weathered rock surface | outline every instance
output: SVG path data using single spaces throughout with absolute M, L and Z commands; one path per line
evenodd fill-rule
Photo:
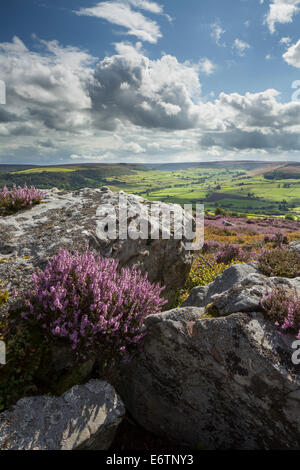
M 265 321 L 260 313 L 237 313 L 227 317 L 213 318 L 202 318 L 203 309 L 186 308 L 150 316 L 145 321 L 148 333 L 143 351 L 129 365 L 123 366 L 117 388 L 126 406 L 141 425 L 156 434 L 196 447 L 200 445 L 208 449 L 297 449 L 300 445 L 300 366 L 293 365 L 291 342 L 294 338 L 279 336 L 272 324 Z
M 107 450 L 114 439 L 115 433 L 125 413 L 124 405 L 111 385 L 99 380 L 92 380 L 85 385 L 75 386 L 60 397 L 52 397 L 44 396 L 24 398 L 20 400 L 11 411 L 7 411 L 0 414 L 0 450 L 71 450 L 75 449 L 90 450 Z
M 289 290 L 296 290 L 300 292 L 300 277 L 292 279 L 277 277 L 269 277 L 256 273 L 250 274 L 239 283 L 235 285 L 230 289 L 222 293 L 213 295 L 211 299 L 221 315 L 226 315 L 237 312 L 251 312 L 261 310 L 261 301 L 267 292 L 280 287 Z
M 300 253 L 300 241 L 293 241 L 295 242 L 291 242 L 289 246 L 290 246 L 290 248 L 294 249 Z
M 225 220 L 222 222 L 223 225 L 228 226 L 234 226 L 234 224 L 232 222 Z
M 11 292 L 15 287 L 21 295 L 28 288 L 33 270 L 44 266 L 51 256 L 57 252 L 60 246 L 73 250 L 83 250 L 87 244 L 101 255 L 118 259 L 121 266 L 130 266 L 134 265 L 143 271 L 149 273 L 149 279 L 153 282 L 159 282 L 167 287 L 164 294 L 171 302 L 177 289 L 182 288 L 192 262 L 192 254 L 184 248 L 186 239 L 162 239 L 161 231 L 168 235 L 167 223 L 162 222 L 158 228 L 160 232 L 160 239 L 153 239 L 149 238 L 134 240 L 129 238 L 124 240 L 119 239 L 109 240 L 97 230 L 103 221 L 109 219 L 108 215 L 112 206 L 116 210 L 118 224 L 121 218 L 118 205 L 119 201 L 119 193 L 113 193 L 108 188 L 104 187 L 100 189 L 86 189 L 70 192 L 61 192 L 55 188 L 49 191 L 43 203 L 33 207 L 29 210 L 22 210 L 12 216 L 0 217 L 0 276 L 6 288 Z M 136 215 L 143 209 L 148 212 L 150 224 L 155 227 L 157 222 L 151 211 L 160 203 L 152 203 L 138 196 L 121 193 L 123 199 L 129 206 L 127 221 L 129 226 L 136 221 Z M 186 213 L 178 205 L 166 204 L 161 203 L 160 207 L 179 211 L 182 216 L 182 220 L 191 220 L 191 216 Z
M 188 298 L 183 302 L 182 307 L 189 306 L 200 307 L 204 307 L 212 301 L 212 297 L 216 294 L 224 292 L 238 284 L 250 274 L 253 273 L 257 273 L 257 269 L 253 265 L 247 264 L 238 264 L 232 266 L 228 268 L 211 283 L 205 286 L 196 287 L 192 289 Z

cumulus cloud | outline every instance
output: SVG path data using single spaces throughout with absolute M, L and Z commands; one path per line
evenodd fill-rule
M 91 66 L 95 59 L 85 52 L 73 47 L 62 47 L 55 41 L 46 42 L 42 40 L 39 45 L 43 47 L 42 52 L 31 52 L 19 38 L 15 37 L 11 43 L 0 43 L 0 79 L 5 80 L 7 91 L 7 105 L 5 109 L 16 120 L 24 121 L 28 120 L 35 121 L 37 127 L 44 126 L 54 129 L 75 130 L 86 125 L 87 111 L 91 106 L 91 101 L 85 89 L 85 85 L 92 76 L 92 70 Z
M 120 43 L 116 45 L 117 54 L 106 58 L 99 62 L 95 70 L 93 84 L 90 90 L 95 127 L 103 129 L 116 129 L 120 120 L 125 120 L 135 125 L 147 128 L 184 129 L 196 127 L 198 122 L 198 109 L 192 99 L 199 95 L 201 88 L 196 66 L 179 63 L 174 56 L 166 55 L 157 60 L 151 60 L 131 45 Z
M 289 47 L 285 53 L 283 54 L 283 58 L 288 64 L 297 68 L 300 68 L 300 39 L 297 43 Z
M 244 96 L 237 93 L 227 94 L 222 92 L 216 102 L 217 106 L 224 109 L 224 114 L 229 125 L 236 125 L 242 127 L 246 130 L 250 128 L 256 128 L 263 132 L 279 129 L 288 128 L 300 125 L 300 103 L 296 102 L 281 103 L 276 99 L 280 96 L 279 92 L 273 89 L 268 89 L 263 92 L 255 93 L 246 93 Z
M 250 49 L 251 46 L 246 42 L 237 38 L 238 39 L 235 39 L 233 46 L 232 46 L 240 56 L 244 56 L 247 49 Z
M 269 7 L 269 10 L 265 18 L 265 22 L 268 26 L 271 33 L 274 34 L 276 27 L 275 29 L 277 23 L 284 24 L 292 22 L 294 17 L 299 11 L 300 0 L 272 0 Z M 263 0 L 260 1 L 263 3 Z
M 244 96 L 236 93 L 229 94 L 221 93 L 216 103 L 219 110 L 223 109 L 224 120 L 226 123 L 226 130 L 215 132 L 216 131 L 208 132 L 202 135 L 199 140 L 201 147 L 218 147 L 230 150 L 273 149 L 282 150 L 300 150 L 300 139 L 299 135 L 300 125 L 300 103 L 295 102 L 285 103 L 280 103 L 276 100 L 279 94 L 276 90 L 271 89 L 258 93 L 246 93 Z
M 156 43 L 158 39 L 162 37 L 159 26 L 156 22 L 144 16 L 141 12 L 133 10 L 131 6 L 152 12 L 153 13 L 162 13 L 162 7 L 156 3 L 144 0 L 131 0 L 125 1 L 119 0 L 117 1 L 106 1 L 97 3 L 95 6 L 88 8 L 82 8 L 74 12 L 78 15 L 91 16 L 107 20 L 111 23 L 126 28 L 128 35 L 132 35 L 137 37 L 143 41 L 147 41 L 151 43 Z
M 174 158 L 196 158 L 200 148 L 204 147 L 214 155 L 222 149 L 235 149 L 250 150 L 271 148 L 299 150 L 300 118 L 300 102 L 281 103 L 278 91 L 271 89 L 259 93 L 231 94 L 222 93 L 215 99 L 208 102 L 202 97 L 199 73 L 211 73 L 210 60 L 204 59 L 197 64 L 179 62 L 174 56 L 166 55 L 154 60 L 146 56 L 140 44 L 134 45 L 122 42 L 115 45 L 115 53 L 99 61 L 85 51 L 70 47 L 63 47 L 54 41 L 38 41 L 36 51 L 29 50 L 20 39 L 16 38 L 11 42 L 0 44 L 0 79 L 7 83 L 7 105 L 0 107 L 0 132 L 1 138 L 0 159 L 19 161 L 41 161 L 41 155 L 50 163 L 53 155 L 60 154 L 61 158 L 82 159 L 96 161 L 116 161 L 120 158 L 146 160 L 148 155 L 168 154 Z

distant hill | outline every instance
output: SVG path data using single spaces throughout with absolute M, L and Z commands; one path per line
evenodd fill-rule
M 285 164 L 288 162 L 277 163 L 279 162 L 257 161 L 216 161 L 212 162 L 193 162 L 171 163 L 162 163 L 146 164 L 145 166 L 158 170 L 167 171 L 174 171 L 182 169 L 193 168 L 200 168 L 232 170 L 232 169 L 237 170 L 252 171 L 257 170 L 266 169 L 266 171 L 272 167 L 277 167 Z
M 72 190 L 79 189 L 85 187 L 98 188 L 109 183 L 106 178 L 111 177 L 119 177 L 123 175 L 128 175 L 132 174 L 136 171 L 148 170 L 142 165 L 117 164 L 113 165 L 107 164 L 70 164 L 68 165 L 61 165 L 41 167 L 39 166 L 13 165 L 0 165 L 0 186 L 16 184 L 23 186 L 24 184 L 37 186 L 42 189 L 47 189 L 53 187 L 58 187 L 59 189 Z
M 300 179 L 300 163 L 296 162 L 292 162 L 294 163 L 289 163 L 282 166 L 270 172 L 265 173 L 264 176 L 267 179 L 271 180 L 290 179 Z

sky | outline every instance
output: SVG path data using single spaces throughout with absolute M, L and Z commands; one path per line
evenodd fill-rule
M 85 162 L 106 163 L 124 162 L 129 163 L 235 160 L 300 161 L 300 0 L 164 0 L 157 2 L 150 0 L 25 0 L 11 0 L 0 4 L 0 163 L 38 164 L 42 165 Z

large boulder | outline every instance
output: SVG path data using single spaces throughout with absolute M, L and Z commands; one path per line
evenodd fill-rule
M 253 273 L 257 273 L 257 270 L 255 266 L 251 264 L 236 264 L 228 268 L 212 282 L 205 286 L 201 286 L 193 288 L 190 293 L 188 298 L 183 302 L 182 307 L 194 306 L 195 307 L 204 307 L 212 301 L 212 297 L 216 294 L 219 294 L 224 292 L 238 284 L 250 274 Z
M 158 225 L 155 210 L 159 208 L 168 211 L 176 211 L 181 215 L 182 223 L 194 220 L 178 205 L 159 203 L 151 203 L 141 197 L 120 192 L 114 194 L 106 186 L 101 189 L 85 189 L 71 192 L 61 192 L 55 188 L 48 191 L 44 201 L 28 210 L 22 210 L 14 215 L 0 218 L 0 278 L 5 287 L 11 292 L 15 287 L 21 295 L 29 288 L 32 271 L 39 267 L 43 267 L 60 246 L 73 250 L 84 250 L 87 244 L 101 255 L 118 259 L 121 266 L 136 266 L 144 272 L 148 272 L 150 280 L 166 286 L 164 294 L 171 304 L 177 290 L 183 287 L 192 262 L 192 253 L 185 249 L 186 238 L 176 239 L 164 219 Z M 159 239 L 153 239 L 149 236 L 144 239 L 110 239 L 98 229 L 112 216 L 111 209 L 115 210 L 118 227 L 123 215 L 119 210 L 120 193 L 121 193 L 123 203 L 129 207 L 125 222 L 129 226 L 136 221 L 139 213 L 147 212 L 150 226 L 156 227 L 159 232 Z
M 148 332 L 143 350 L 130 364 L 123 366 L 117 388 L 126 406 L 137 421 L 148 430 L 160 436 L 166 436 L 182 444 L 209 449 L 298 449 L 300 445 L 300 366 L 293 365 L 291 344 L 293 338 L 279 336 L 273 325 L 265 321 L 260 313 L 238 313 L 218 318 L 204 318 L 203 309 L 185 308 L 150 316 L 144 321 Z
M 105 450 L 109 448 L 114 438 L 117 429 L 122 420 L 125 413 L 124 405 L 112 386 L 105 382 L 98 380 L 92 380 L 85 385 L 75 386 L 60 397 L 40 396 L 20 399 L 12 410 L 0 413 L 0 450 Z

